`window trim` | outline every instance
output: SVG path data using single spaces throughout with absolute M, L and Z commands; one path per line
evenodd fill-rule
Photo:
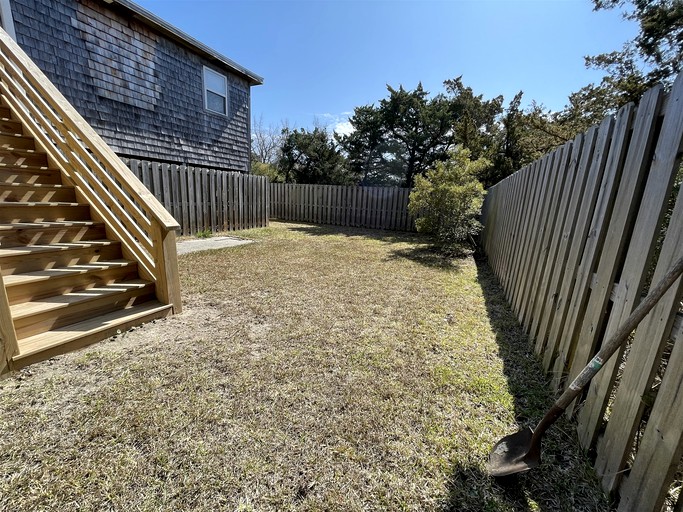
M 203 82 L 203 93 L 204 109 L 210 113 L 227 117 L 229 112 L 229 102 L 228 83 L 227 76 L 207 66 L 203 66 L 202 80 Z M 208 91 L 224 98 L 225 104 L 225 112 L 217 111 L 209 108 L 208 97 Z M 207 72 L 212 73 L 216 76 L 222 78 L 224 86 L 224 91 L 217 91 L 209 87 L 207 83 Z

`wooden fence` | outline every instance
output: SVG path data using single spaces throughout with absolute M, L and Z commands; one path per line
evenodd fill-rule
M 280 184 L 272 183 L 270 187 L 270 216 L 281 220 L 390 230 L 415 231 L 414 220 L 408 211 L 410 189 L 393 187 L 368 187 L 298 184 Z
M 683 195 L 676 183 L 683 146 L 683 74 L 666 97 L 661 86 L 646 92 L 637 108 L 631 103 L 586 132 L 489 189 L 484 205 L 482 243 L 490 263 L 551 378 L 553 388 L 560 391 L 594 356 L 603 337 L 609 336 L 632 311 L 647 290 L 683 253 Z M 683 444 L 683 340 L 680 310 L 683 285 L 680 278 L 635 331 L 628 349 L 606 362 L 580 401 L 567 412 L 577 416 L 579 437 L 583 447 L 596 449 L 595 467 L 606 490 L 619 492 L 619 511 L 656 511 L 678 499 L 677 511 L 683 506 L 680 477 L 674 476 L 681 461 Z
M 268 181 L 266 177 L 181 165 L 126 159 L 126 163 L 134 174 L 139 178 L 180 224 L 183 235 L 195 234 L 201 231 L 228 231 L 267 226 L 269 217 L 268 206 Z

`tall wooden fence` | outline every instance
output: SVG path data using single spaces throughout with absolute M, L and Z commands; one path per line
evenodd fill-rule
M 268 206 L 268 181 L 266 177 L 181 165 L 127 159 L 125 161 L 131 170 L 145 185 L 174 217 L 181 226 L 183 236 L 195 234 L 201 231 L 222 231 L 246 229 L 267 226 L 269 217 Z
M 414 220 L 408 211 L 410 189 L 393 187 L 368 187 L 298 184 L 284 184 L 272 183 L 270 187 L 270 212 L 271 218 L 291 221 L 392 230 L 415 231 Z
M 646 92 L 638 107 L 626 104 L 617 114 L 492 187 L 487 194 L 483 214 L 482 245 L 512 305 L 558 391 L 570 382 L 595 354 L 600 344 L 632 311 L 646 292 L 683 253 L 683 195 L 676 183 L 683 146 L 683 74 L 666 97 L 661 86 Z M 674 481 L 683 450 L 683 340 L 680 311 L 683 286 L 680 278 L 634 332 L 629 349 L 606 363 L 578 404 L 568 412 L 577 416 L 579 439 L 585 448 L 595 448 L 595 467 L 606 490 L 619 492 L 619 511 L 659 511 L 666 501 L 679 500 L 676 510 L 681 510 L 680 481 Z

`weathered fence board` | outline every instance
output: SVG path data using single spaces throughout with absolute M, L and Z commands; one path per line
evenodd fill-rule
M 592 214 L 586 217 L 591 219 L 586 233 L 583 251 L 576 272 L 574 285 L 567 313 L 567 317 L 560 338 L 562 342 L 556 361 L 553 382 L 558 387 L 563 373 L 567 368 L 570 381 L 579 373 L 568 366 L 576 347 L 575 335 L 580 324 L 580 315 L 584 314 L 590 291 L 591 278 L 595 269 L 610 220 L 618 181 L 620 177 L 626 152 L 626 140 L 630 132 L 633 110 L 633 105 L 628 104 L 617 112 L 608 150 L 601 154 L 599 164 L 603 170 L 599 182 L 595 204 L 591 207 Z M 587 344 L 590 355 L 584 362 L 579 362 L 581 369 L 589 361 L 595 348 L 594 344 Z M 571 414 L 573 410 L 571 406 L 566 409 Z
M 268 181 L 266 177 L 246 175 L 239 173 L 182 165 L 132 160 L 124 160 L 133 173 L 139 178 L 181 225 L 182 235 L 189 235 L 204 231 L 228 231 L 268 226 L 269 191 Z
M 270 191 L 269 214 L 271 218 L 282 220 L 390 230 L 415 231 L 414 220 L 408 210 L 410 189 L 391 187 L 363 187 L 347 186 L 270 183 Z
M 551 376 L 552 388 L 560 389 L 575 376 L 600 348 L 601 340 L 613 333 L 635 308 L 651 282 L 656 282 L 683 253 L 683 191 L 672 195 L 683 149 L 683 74 L 665 99 L 661 85 L 647 92 L 638 106 L 626 105 L 617 114 L 492 187 L 487 194 L 482 215 L 485 227 L 480 241 L 512 307 Z M 606 490 L 617 491 L 621 499 L 618 510 L 659 512 L 674 483 L 674 475 L 683 454 L 683 313 L 681 309 L 683 282 L 680 278 L 634 332 L 629 349 L 606 363 L 576 405 L 568 408 L 568 414 L 577 413 L 579 439 L 583 446 L 596 454 L 595 466 Z
M 597 135 L 597 128 L 593 127 L 585 135 L 581 150 L 581 157 L 577 161 L 576 175 L 572 188 L 569 192 L 569 204 L 561 232 L 561 240 L 555 264 L 555 271 L 552 275 L 546 296 L 542 298 L 546 303 L 538 330 L 537 346 L 544 346 L 543 366 L 548 371 L 555 351 L 555 340 L 550 340 L 548 336 L 550 327 L 553 320 L 558 320 L 555 316 L 558 305 L 561 301 L 560 294 L 560 289 L 568 271 L 568 260 L 578 216 L 580 209 L 580 205 L 588 175 L 588 169 Z M 568 172 L 575 171 L 571 167 Z
M 555 187 L 559 173 L 558 170 L 559 162 L 562 158 L 563 146 L 549 155 L 547 162 L 548 167 L 546 173 L 545 179 L 547 180 L 544 189 L 539 207 L 538 216 L 535 229 L 538 231 L 538 235 L 534 237 L 533 246 L 531 249 L 531 258 L 530 265 L 525 282 L 523 284 L 523 293 L 519 310 L 519 314 L 520 322 L 526 325 L 528 331 L 527 320 L 528 316 L 527 312 L 534 300 L 534 290 L 537 286 L 539 279 L 539 275 L 543 270 L 541 261 L 544 261 L 543 256 L 545 252 L 547 230 L 550 219 L 549 211 L 551 207 L 551 203 L 554 199 Z
M 559 243 L 561 222 L 565 215 L 569 196 L 565 191 L 570 190 L 573 183 L 574 173 L 564 171 L 571 168 L 575 165 L 576 155 L 580 149 L 582 138 L 574 141 L 567 142 L 562 148 L 561 158 L 557 158 L 556 179 L 556 186 L 550 202 L 550 208 L 547 214 L 548 218 L 547 225 L 547 234 L 544 235 L 542 265 L 539 269 L 532 293 L 531 302 L 528 308 L 528 315 L 525 319 L 525 327 L 531 331 L 534 337 L 538 324 L 537 320 L 541 317 L 545 294 L 554 268 L 555 257 Z

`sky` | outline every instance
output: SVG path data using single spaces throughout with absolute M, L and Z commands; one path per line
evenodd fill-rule
M 555 111 L 566 105 L 568 94 L 600 79 L 602 72 L 585 69 L 583 57 L 616 50 L 637 34 L 637 24 L 622 19 L 619 10 L 594 12 L 591 0 L 151 0 L 133 0 L 140 5 L 196 39 L 264 78 L 264 84 L 252 88 L 252 117 L 264 126 L 307 128 L 320 125 L 342 132 L 349 130 L 348 118 L 357 106 L 376 104 L 387 95 L 387 85 L 414 89 L 420 81 L 431 94 L 444 92 L 443 81 L 462 75 L 464 84 L 488 99 L 503 94 L 507 103 L 520 90 L 524 92 L 522 106 L 535 101 Z

